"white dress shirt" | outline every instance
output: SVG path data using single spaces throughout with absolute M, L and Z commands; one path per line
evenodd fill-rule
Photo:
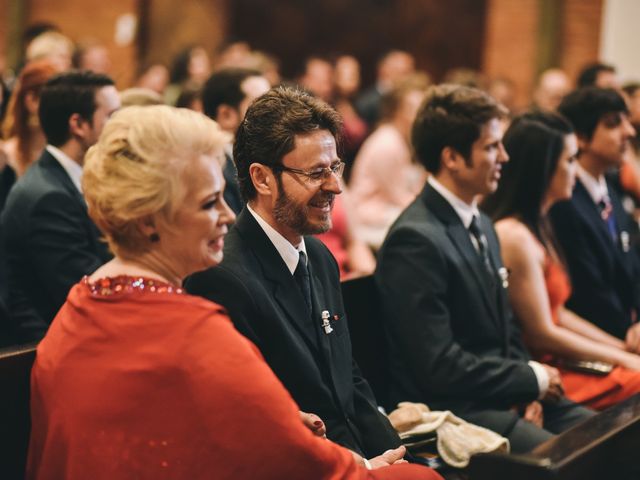
M 81 165 L 80 165 L 58 148 L 48 144 L 45 149 L 60 163 L 80 193 L 82 193 L 82 188 L 81 183 L 83 170 Z
M 300 251 L 304 252 L 308 262 L 308 257 L 304 240 L 304 237 L 297 247 L 293 245 L 270 225 L 257 213 L 247 203 L 247 209 L 256 220 L 276 249 L 282 258 L 292 275 L 297 267 L 299 260 L 299 253 Z
M 576 174 L 580 181 L 583 185 L 596 205 L 605 199 L 609 199 L 608 188 L 603 174 L 597 179 L 594 177 L 577 162 Z

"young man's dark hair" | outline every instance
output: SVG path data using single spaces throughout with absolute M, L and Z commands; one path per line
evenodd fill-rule
M 595 86 L 597 82 L 598 76 L 601 72 L 616 73 L 616 69 L 611 65 L 606 64 L 597 62 L 597 63 L 590 64 L 583 68 L 577 79 L 577 86 L 579 87 Z
M 201 95 L 204 113 L 210 118 L 215 119 L 217 114 L 218 106 L 225 104 L 237 109 L 246 95 L 241 88 L 242 83 L 248 78 L 263 75 L 260 71 L 254 69 L 244 68 L 225 68 L 211 75 L 204 85 Z
M 281 164 L 283 156 L 292 151 L 295 146 L 295 136 L 308 134 L 318 130 L 328 130 L 338 142 L 342 124 L 339 114 L 325 102 L 297 89 L 281 87 L 271 90 L 257 99 L 249 109 L 237 132 L 233 153 L 238 173 L 238 181 L 243 198 L 248 201 L 256 197 L 256 191 L 249 174 L 249 168 L 252 163 L 258 163 L 271 167 Z M 275 172 L 277 177 L 282 172 Z
M 75 113 L 79 114 L 83 119 L 92 124 L 92 118 L 97 106 L 95 98 L 96 92 L 101 88 L 114 85 L 114 81 L 108 76 L 87 71 L 70 71 L 53 76 L 43 88 L 40 96 L 39 113 L 40 124 L 48 143 L 57 147 L 66 143 L 70 139 L 69 118 Z
M 620 93 L 612 89 L 604 89 L 596 87 L 585 87 L 572 92 L 565 97 L 557 110 L 571 122 L 579 136 L 583 136 L 590 140 L 595 130 L 597 125 L 605 115 L 612 114 L 627 113 L 628 109 L 624 99 Z M 620 115 L 614 115 L 610 121 L 615 121 Z
M 428 91 L 425 99 L 418 113 L 412 129 L 412 142 L 417 158 L 425 167 L 428 171 L 434 174 L 438 173 L 441 167 L 440 158 L 442 150 L 448 146 L 453 148 L 465 158 L 469 165 L 472 144 L 479 138 L 482 126 L 490 120 L 496 118 L 502 118 L 507 114 L 507 110 L 486 93 L 477 89 L 455 85 L 444 84 L 432 87 Z

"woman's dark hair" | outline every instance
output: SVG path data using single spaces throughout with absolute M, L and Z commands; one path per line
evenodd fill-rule
M 548 247 L 549 237 L 542 214 L 542 205 L 564 148 L 566 135 L 573 133 L 573 129 L 566 119 L 555 113 L 537 112 L 526 113 L 515 118 L 505 134 L 503 142 L 510 159 L 503 167 L 501 179 L 497 191 L 483 201 L 482 207 L 495 221 L 508 217 L 514 217 L 523 222 L 544 245 Z

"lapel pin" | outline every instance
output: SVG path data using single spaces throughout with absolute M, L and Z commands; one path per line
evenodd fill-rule
M 330 314 L 328 310 L 323 310 L 321 313 L 322 322 L 322 326 L 324 330 L 325 334 L 329 334 L 334 331 L 333 330 L 331 326 L 329 321 L 330 317 Z
M 623 252 L 628 253 L 630 250 L 630 237 L 628 232 L 624 231 L 623 230 L 620 234 L 620 239 Z
M 502 283 L 502 288 L 507 289 L 509 285 L 508 276 L 509 278 L 509 272 L 507 268 L 503 267 L 499 268 L 498 273 Z

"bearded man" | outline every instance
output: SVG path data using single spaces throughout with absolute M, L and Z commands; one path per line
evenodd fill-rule
M 351 345 L 339 282 L 339 271 L 335 260 L 325 246 L 311 235 L 331 229 L 331 213 L 335 196 L 341 193 L 340 179 L 345 165 L 337 156 L 336 139 L 342 126 L 338 113 L 323 101 L 291 88 L 271 89 L 251 105 L 237 132 L 233 153 L 241 193 L 247 203 L 226 239 L 223 262 L 217 267 L 194 275 L 186 283 L 187 290 L 226 307 L 237 329 L 254 343 L 302 410 L 315 413 L 325 421 L 327 437 L 369 459 L 400 445 L 400 440 L 386 418 L 377 409 L 375 398 L 352 358 Z

